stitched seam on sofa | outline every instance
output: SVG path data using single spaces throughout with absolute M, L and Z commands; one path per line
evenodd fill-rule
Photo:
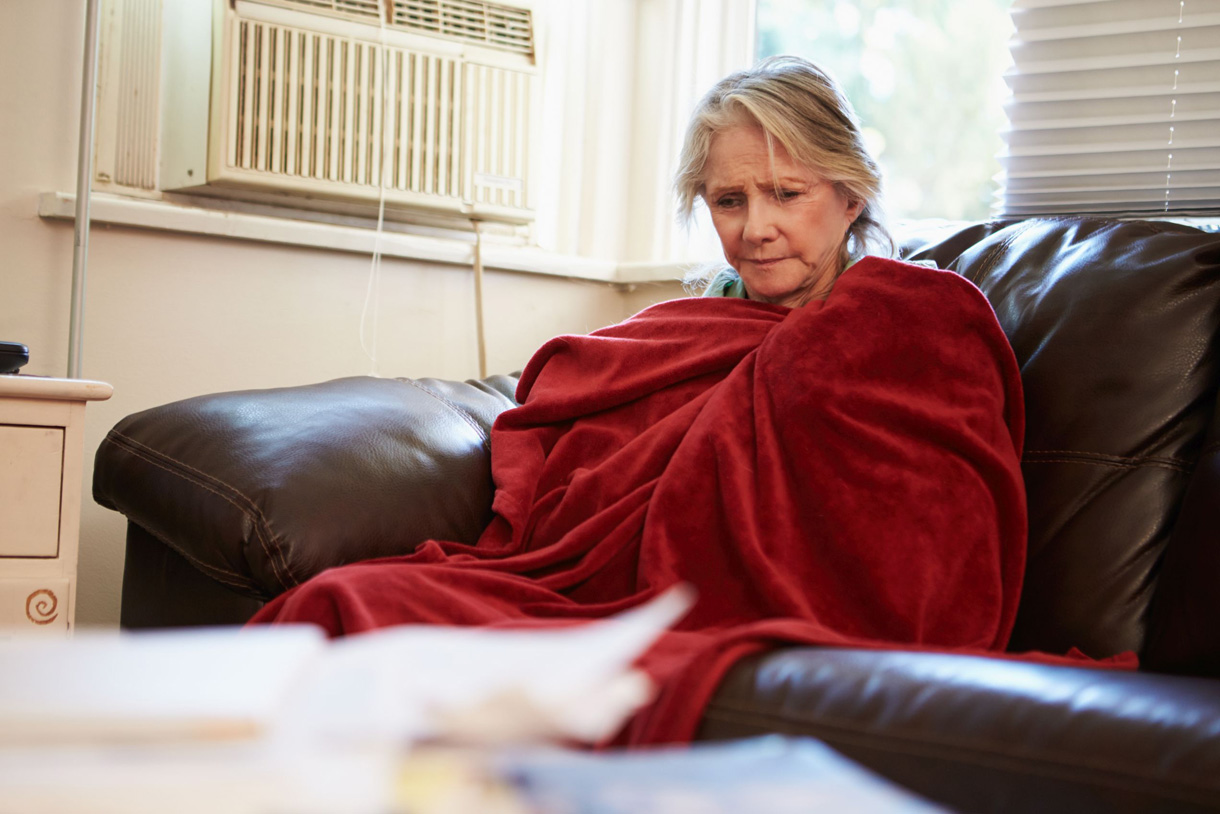
M 429 395 L 448 407 L 465 421 L 468 425 L 472 427 L 481 440 L 482 445 L 485 449 L 489 449 L 489 437 L 480 424 L 470 413 L 442 395 L 412 379 L 399 379 Z
M 219 566 L 207 563 L 173 542 L 166 536 L 148 526 L 136 523 L 140 527 L 202 571 L 208 572 L 210 576 L 230 586 L 251 589 L 259 589 L 257 583 L 248 579 L 238 572 Z M 106 438 L 103 443 L 109 441 L 120 450 L 164 469 L 163 465 L 154 460 L 150 460 L 140 450 L 132 448 L 111 438 Z M 204 484 L 197 484 L 228 501 L 227 497 L 210 489 Z M 233 579 L 224 579 L 229 576 Z
M 1044 454 L 1074 456 L 1126 462 L 1158 461 L 1185 466 L 1191 465 L 1190 460 L 1169 456 L 1120 456 L 1111 454 L 1081 450 L 1059 449 L 1038 449 L 1036 450 L 1028 450 L 1026 454 Z
M 793 727 L 782 724 L 756 728 L 761 732 L 776 732 L 816 737 L 837 748 L 854 747 L 880 753 L 948 762 L 1009 773 L 1016 780 L 1037 778 L 1064 781 L 1080 786 L 1147 795 L 1163 801 L 1215 806 L 1216 788 L 1176 779 L 1133 776 L 1125 771 L 1076 766 L 1071 767 L 1059 766 L 1029 757 L 1021 759 L 998 754 L 980 754 L 975 752 L 924 748 L 896 748 L 893 742 L 853 732 L 844 732 L 833 727 Z
M 968 279 L 977 286 L 984 275 L 990 272 L 998 261 L 1000 254 L 1010 248 L 1015 241 L 1039 223 L 1072 224 L 1077 224 L 1096 219 L 1077 216 L 1066 216 L 1056 217 L 1050 216 L 1027 220 L 1016 226 L 1011 234 L 991 248 L 983 257 L 975 274 Z
M 1188 473 L 1194 469 L 1194 461 L 1174 457 L 1146 456 L 1126 457 L 1094 452 L 1071 450 L 1026 450 L 1023 458 L 1027 460 L 1033 455 L 1037 460 L 1053 460 L 1042 456 L 1059 456 L 1056 460 L 1064 458 L 1085 462 L 1092 462 L 1130 466 L 1160 466 L 1177 469 Z
M 979 286 L 979 281 L 992 270 L 999 260 L 1000 256 L 1008 250 L 1016 240 L 1035 225 L 1036 221 L 1030 220 L 1017 227 L 1013 232 L 991 248 L 984 256 L 980 262 L 975 274 L 968 278 L 975 286 Z
M 1185 474 L 1189 474 L 1192 468 L 1186 466 L 1157 461 L 1146 461 L 1138 463 L 1126 463 L 1119 461 L 1112 461 L 1074 457 L 1033 457 L 1023 456 L 1022 464 L 1047 463 L 1057 463 L 1102 466 L 1111 468 L 1132 470 L 1144 468 L 1156 468 L 1165 469 Z
M 270 528 L 263 514 L 249 497 L 223 481 L 200 471 L 181 461 L 152 449 L 112 429 L 110 436 L 124 441 L 129 452 L 166 471 L 193 483 L 225 500 L 242 512 L 252 517 L 255 534 L 276 576 L 284 586 L 290 587 L 299 583 L 288 567 L 281 547 L 276 540 L 274 555 L 267 543 L 275 538 L 263 531 Z M 230 495 L 226 495 L 211 484 L 218 484 L 246 502 L 246 507 L 240 504 Z M 178 471 L 165 464 L 166 460 L 194 474 L 196 478 L 190 478 L 182 471 Z M 286 581 L 276 561 L 277 553 L 291 582 Z
M 111 435 L 120 438 L 135 446 L 127 447 L 129 453 L 167 472 L 194 484 L 230 503 L 239 511 L 249 516 L 253 515 L 255 535 L 259 542 L 281 584 L 286 584 L 284 578 L 276 564 L 274 556 L 268 547 L 267 537 L 264 533 L 265 519 L 255 505 L 251 508 L 243 507 L 229 495 L 223 493 L 208 482 L 210 480 L 233 491 L 236 495 L 249 502 L 249 498 L 222 481 L 212 478 L 182 462 L 152 450 L 128 437 L 112 431 Z M 192 478 L 180 471 L 176 471 L 157 458 L 162 458 L 198 474 L 199 478 Z M 293 584 L 300 584 L 294 577 Z M 280 549 L 277 543 L 276 549 L 278 553 Z
M 1127 228 L 1142 228 L 1146 231 L 1154 233 L 1165 231 L 1164 227 L 1158 226 L 1150 221 L 1120 221 L 1103 216 L 1091 215 L 1041 215 L 1026 219 L 1044 223 L 1069 224 L 1082 224 L 1088 222 L 1094 222 L 1112 227 L 1121 226 Z
M 819 726 L 830 729 L 912 744 L 918 748 L 930 745 L 966 750 L 971 754 L 981 753 L 1006 758 L 1032 759 L 1052 765 L 1070 767 L 1079 766 L 1109 772 L 1118 772 L 1125 776 L 1136 774 L 1155 781 L 1160 777 L 1146 771 L 1104 762 L 1080 759 L 1077 752 L 1066 752 L 1049 760 L 1039 758 L 1037 754 L 1015 749 L 1004 749 L 1001 743 L 949 737 L 937 732 L 889 727 L 880 731 L 848 718 L 820 717 L 816 720 L 796 719 L 783 714 L 736 706 L 729 702 L 719 701 L 707 708 L 707 718 L 722 713 L 728 716 L 724 720 L 729 721 L 732 716 L 741 715 L 748 721 L 754 718 L 765 718 L 772 722 Z
M 195 556 L 181 548 L 159 532 L 142 525 L 136 524 L 147 533 L 155 538 L 168 548 L 184 558 L 192 565 L 205 573 L 209 578 L 233 588 L 237 588 L 265 595 L 264 591 L 255 581 L 247 579 L 238 573 L 200 561 Z M 225 579 L 231 576 L 235 579 Z
M 1166 229 L 1150 221 L 1121 221 L 1103 216 L 1091 215 L 1043 215 L 1034 218 L 1040 222 L 1063 224 L 1074 224 L 1078 225 L 1090 222 L 1094 222 L 1109 228 L 1121 227 L 1130 229 L 1141 228 L 1147 233 L 1158 234 Z
M 751 725 L 766 731 L 777 730 L 823 738 L 829 733 L 844 741 L 854 741 L 855 745 L 915 756 L 945 759 L 1002 769 L 1020 768 L 1023 773 L 1079 781 L 1078 772 L 1083 769 L 1102 775 L 1110 787 L 1147 791 L 1149 786 L 1164 793 L 1166 785 L 1188 794 L 1196 791 L 1212 799 L 1218 786 L 1192 779 L 1168 779 L 1131 765 L 1120 765 L 1080 759 L 1074 752 L 1050 760 L 1035 753 L 999 749 L 992 743 L 947 738 L 923 731 L 912 733 L 891 730 L 879 731 L 846 721 L 794 720 L 786 716 L 744 709 L 735 709 L 722 703 L 705 711 L 704 718 L 736 725 Z M 1123 781 L 1142 781 L 1140 786 Z M 766 726 L 758 726 L 760 718 Z

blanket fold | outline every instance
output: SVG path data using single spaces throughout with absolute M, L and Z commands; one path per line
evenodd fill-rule
M 659 303 L 623 323 L 586 335 L 555 338 L 537 352 L 519 380 L 518 407 L 499 416 L 491 436 L 495 518 L 475 546 L 430 540 L 412 555 L 335 568 L 272 601 L 253 621 L 311 621 L 337 636 L 404 622 L 498 625 L 599 617 L 631 607 L 680 580 L 694 585 L 700 598 L 689 615 L 646 654 L 642 664 L 664 688 L 660 702 L 638 719 L 632 734 L 640 741 L 689 739 L 719 676 L 741 655 L 778 642 L 841 644 L 889 643 L 960 649 L 1002 650 L 1012 629 L 1023 571 L 1026 515 L 1019 463 L 1023 426 L 1020 378 L 1011 350 L 983 294 L 956 274 L 869 257 L 842 274 L 826 301 L 795 309 L 735 299 L 695 298 Z

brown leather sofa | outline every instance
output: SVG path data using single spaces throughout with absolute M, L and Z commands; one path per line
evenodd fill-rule
M 937 261 L 974 281 L 989 297 L 1016 351 L 1025 384 L 1028 424 L 1024 461 L 1030 516 L 1028 571 L 1011 650 L 1062 653 L 1075 646 L 1096 659 L 1134 650 L 1142 666 L 1135 672 L 1029 663 L 1014 659 L 824 648 L 782 648 L 741 663 L 727 677 L 706 713 L 699 737 L 720 740 L 771 732 L 812 735 L 909 788 L 962 811 L 1105 812 L 1220 810 L 1220 415 L 1220 236 L 1174 224 L 1065 219 L 920 226 L 902 239 L 906 256 Z M 514 378 L 500 376 L 481 382 L 353 378 L 296 388 L 228 393 L 191 399 L 130 416 L 115 427 L 97 451 L 94 498 L 130 518 L 121 623 L 130 628 L 242 622 L 264 601 L 330 565 L 409 551 L 424 538 L 473 541 L 489 517 L 488 431 L 497 413 L 513 405 Z

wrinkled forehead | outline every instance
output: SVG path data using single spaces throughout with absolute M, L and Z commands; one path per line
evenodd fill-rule
M 794 178 L 813 181 L 822 178 L 822 173 L 792 158 L 782 142 L 750 117 L 740 123 L 732 123 L 711 132 L 699 193 L 705 196 L 709 190 L 749 183 L 760 185 L 780 186 L 781 179 Z

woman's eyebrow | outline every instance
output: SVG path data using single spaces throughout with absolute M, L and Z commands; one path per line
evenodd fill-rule
M 706 194 L 709 196 L 719 195 L 728 192 L 732 192 L 739 191 L 743 188 L 743 184 L 737 183 L 739 184 L 725 184 L 717 186 L 712 186 L 710 185 L 706 187 Z
M 804 177 L 791 175 L 789 176 L 780 176 L 775 178 L 751 179 L 751 184 L 760 188 L 773 188 L 777 186 L 803 186 L 807 187 L 816 185 L 816 180 Z M 740 192 L 747 184 L 737 183 L 717 186 L 709 185 L 705 187 L 705 196 L 711 197 L 731 192 Z

